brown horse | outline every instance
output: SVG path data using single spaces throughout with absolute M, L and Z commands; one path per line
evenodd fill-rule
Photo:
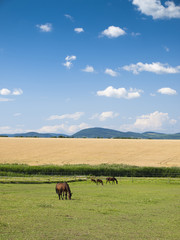
M 100 183 L 103 185 L 103 181 L 101 179 L 97 179 L 96 182 L 97 184 Z
M 57 195 L 58 193 L 59 199 L 59 201 L 61 196 L 62 200 L 64 199 L 64 192 L 65 194 L 65 198 L 67 201 L 67 195 L 68 193 L 68 197 L 70 201 L 71 199 L 72 194 L 69 186 L 67 182 L 62 182 L 64 183 L 58 183 L 56 184 L 56 188 L 55 188 Z
M 110 184 L 110 182 L 115 183 L 115 181 L 117 185 L 118 183 L 118 182 L 116 178 L 114 177 L 107 177 L 106 180 L 106 185 L 109 181 Z
M 95 182 L 96 184 L 96 179 L 92 178 L 91 177 L 91 182 Z

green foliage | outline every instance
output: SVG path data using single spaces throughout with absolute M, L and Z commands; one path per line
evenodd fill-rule
M 173 167 L 169 168 L 161 167 L 140 167 L 124 165 L 120 165 L 116 164 L 112 165 L 105 164 L 97 165 L 93 166 L 84 164 L 80 165 L 66 165 L 60 166 L 52 165 L 38 166 L 34 166 L 14 164 L 0 164 L 0 175 L 2 176 L 21 175 L 19 176 L 28 175 L 63 175 L 63 176 L 67 175 L 71 176 L 76 175 L 83 175 L 106 176 L 111 176 L 134 177 L 180 177 L 180 168 Z

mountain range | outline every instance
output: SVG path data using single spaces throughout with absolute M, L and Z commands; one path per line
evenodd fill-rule
M 46 138 L 50 138 L 54 137 L 55 138 L 60 137 L 64 138 L 68 137 L 73 138 L 119 138 L 146 139 L 180 139 L 180 133 L 170 134 L 161 133 L 153 132 L 135 133 L 137 132 L 123 132 L 111 129 L 94 127 L 96 128 L 92 128 L 84 129 L 72 135 L 59 134 L 55 133 L 46 133 L 30 132 L 26 133 L 6 134 L 0 134 L 0 137 L 31 137 Z

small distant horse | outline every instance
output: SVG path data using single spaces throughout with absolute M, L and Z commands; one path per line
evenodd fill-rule
M 100 183 L 103 185 L 103 181 L 101 179 L 97 179 L 96 182 L 97 184 Z
M 67 195 L 68 193 L 68 197 L 70 201 L 71 199 L 72 194 L 69 186 L 67 182 L 62 182 L 64 183 L 58 183 L 56 184 L 56 188 L 55 188 L 57 195 L 58 193 L 59 199 L 59 201 L 61 197 L 63 201 L 64 198 L 64 192 L 65 194 L 65 198 L 67 201 Z
M 117 185 L 118 183 L 118 182 L 116 178 L 114 177 L 107 177 L 106 180 L 106 185 L 109 181 L 110 184 L 110 182 L 115 183 L 115 181 Z
M 91 177 L 91 182 L 95 182 L 96 184 L 96 179 L 92 178 Z

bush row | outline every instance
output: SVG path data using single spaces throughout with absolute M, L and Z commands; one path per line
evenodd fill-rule
M 14 164 L 0 164 L 0 175 L 3 176 L 17 175 L 21 176 L 26 175 L 59 175 L 63 176 L 84 175 L 103 176 L 107 176 L 138 177 L 180 177 L 180 168 L 174 167 L 169 168 L 163 167 L 141 167 L 122 165 L 116 165 L 118 164 L 113 165 L 103 164 L 94 166 L 88 165 L 69 165 L 57 166 L 53 165 L 39 166 L 34 166 Z

